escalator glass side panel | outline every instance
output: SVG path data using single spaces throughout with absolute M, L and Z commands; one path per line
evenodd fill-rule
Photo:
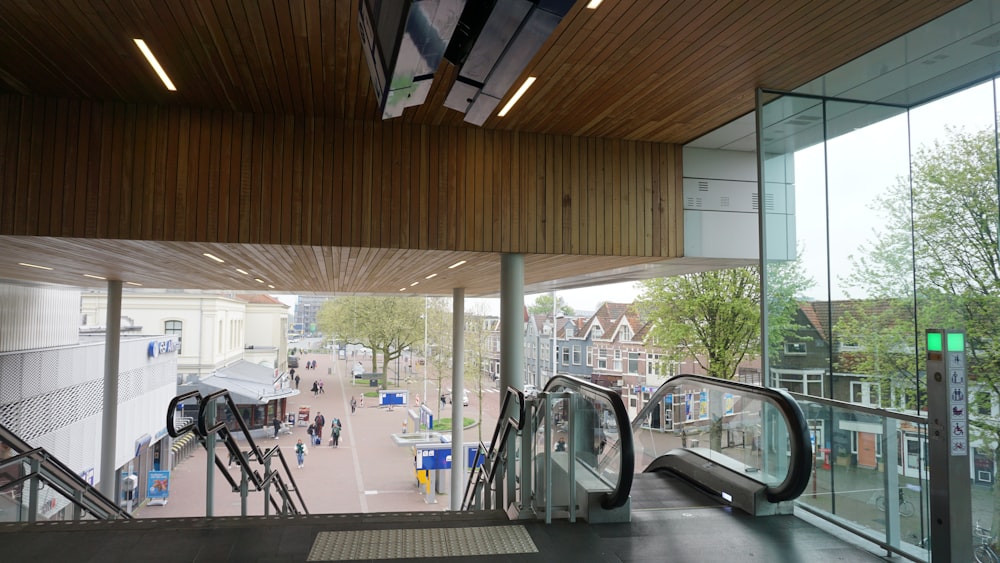
M 635 445 L 635 467 L 646 468 L 658 458 L 673 450 L 685 449 L 705 459 L 744 475 L 767 486 L 768 498 L 773 502 L 798 497 L 809 478 L 808 430 L 801 410 L 793 399 L 783 391 L 701 376 L 676 376 L 662 385 L 631 424 Z

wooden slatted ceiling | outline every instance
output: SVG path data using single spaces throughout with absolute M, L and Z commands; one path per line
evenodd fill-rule
M 578 136 L 683 143 L 752 110 L 755 86 L 790 90 L 959 5 L 961 0 L 870 1 L 813 2 L 806 0 L 717 1 L 691 0 L 606 0 L 598 10 L 587 10 L 580 0 L 523 73 L 540 78 L 510 116 L 489 118 L 484 128 Z M 120 0 L 37 0 L 0 3 L 0 91 L 34 95 L 227 110 L 245 113 L 316 115 L 356 121 L 377 121 L 377 110 L 357 32 L 357 0 L 287 0 L 175 2 Z M 425 105 L 408 109 L 399 121 L 424 125 L 461 126 L 462 114 L 442 107 L 456 73 L 450 64 L 442 63 Z M 137 36 L 147 40 L 179 87 L 178 93 L 166 92 L 130 41 Z
M 682 190 L 676 145 L 415 125 L 405 122 L 347 122 L 325 118 L 234 114 L 230 112 L 0 96 L 0 171 L 6 188 L 0 195 L 0 233 L 5 235 L 262 244 L 668 258 L 681 256 L 681 206 L 662 206 Z

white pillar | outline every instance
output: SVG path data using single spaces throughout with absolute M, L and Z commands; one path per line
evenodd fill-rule
M 107 301 L 103 405 L 100 460 L 101 464 L 99 490 L 108 498 L 117 502 L 115 497 L 116 483 L 115 477 L 116 465 L 118 385 L 119 367 L 122 285 L 121 280 L 108 280 Z
M 465 480 L 465 462 L 463 438 L 464 363 L 464 288 L 454 288 L 453 293 L 453 355 L 452 396 L 452 456 L 451 479 L 451 496 L 450 509 L 456 511 L 461 510 L 461 505 Z

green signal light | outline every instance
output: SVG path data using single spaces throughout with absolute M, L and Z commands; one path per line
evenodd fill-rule
M 964 337 L 964 333 L 949 333 L 947 336 L 947 344 L 948 350 L 952 352 L 963 351 L 965 350 Z
M 927 333 L 927 350 L 930 352 L 939 352 L 943 351 L 942 343 L 942 334 L 936 332 L 932 333 Z

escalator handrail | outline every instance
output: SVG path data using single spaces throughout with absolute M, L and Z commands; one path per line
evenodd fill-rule
M 761 397 L 777 409 L 785 419 L 789 429 L 790 455 L 789 468 L 784 480 L 776 486 L 766 485 L 765 494 L 768 501 L 774 503 L 798 498 L 808 485 L 812 469 L 811 451 L 808 427 L 804 414 L 797 402 L 789 393 L 783 390 L 712 377 L 689 374 L 682 374 L 672 377 L 662 384 L 650 398 L 646 405 L 631 423 L 632 433 L 638 431 L 648 414 L 647 410 L 658 407 L 668 389 L 686 384 L 718 387 L 740 391 L 745 394 Z
M 222 397 L 233 416 L 234 420 L 247 439 L 249 450 L 255 460 L 262 465 L 271 458 L 276 458 L 280 463 L 289 481 L 287 485 L 282 478 L 277 479 L 278 494 L 290 499 L 289 491 L 294 491 L 299 500 L 302 513 L 308 513 L 304 500 L 284 457 L 278 447 L 262 450 L 254 441 L 228 390 L 222 389 L 203 397 L 199 391 L 195 390 L 178 395 L 170 401 L 167 413 L 167 430 L 171 437 L 178 437 L 191 430 L 203 440 L 213 433 L 219 434 L 230 455 L 236 458 L 237 462 L 258 491 L 263 489 L 273 478 L 267 475 L 261 476 L 258 472 L 250 470 L 248 466 L 249 457 L 240 449 L 224 421 L 217 421 L 209 428 L 207 422 L 208 405 L 215 405 L 215 401 Z M 179 403 L 195 398 L 199 413 L 196 419 L 180 428 L 174 428 L 174 417 Z M 224 463 L 216 456 L 216 466 L 236 492 L 240 487 L 229 473 Z M 271 503 L 277 508 L 276 501 L 270 498 Z M 296 507 L 292 504 L 292 510 L 298 514 Z
M 64 464 L 43 448 L 34 448 L 3 461 L 4 465 L 21 464 L 33 459 L 39 462 L 38 473 L 27 473 L 0 486 L 0 492 L 4 492 L 35 477 L 46 483 L 70 502 L 100 519 L 107 520 L 116 518 L 125 519 L 133 518 L 127 511 L 105 497 L 100 491 L 66 468 Z M 76 499 L 75 492 L 81 492 L 80 498 Z
M 629 416 L 620 395 L 611 389 L 575 377 L 564 375 L 557 375 L 548 380 L 543 392 L 553 392 L 560 386 L 596 398 L 603 399 L 610 403 L 614 412 L 617 425 L 619 429 L 630 428 Z M 628 501 L 635 471 L 635 462 L 634 441 L 632 433 L 619 431 L 619 438 L 621 464 L 619 475 L 619 480 L 614 490 L 604 495 L 601 502 L 602 508 L 609 509 L 621 507 Z
M 132 519 L 131 515 L 72 470 L 64 463 L 43 448 L 34 448 L 0 423 L 0 442 L 9 444 L 14 451 L 19 451 L 26 454 L 38 455 L 43 468 L 51 473 L 53 478 L 57 478 L 75 491 L 81 491 L 85 497 L 97 507 L 104 510 L 108 516 L 124 519 Z

